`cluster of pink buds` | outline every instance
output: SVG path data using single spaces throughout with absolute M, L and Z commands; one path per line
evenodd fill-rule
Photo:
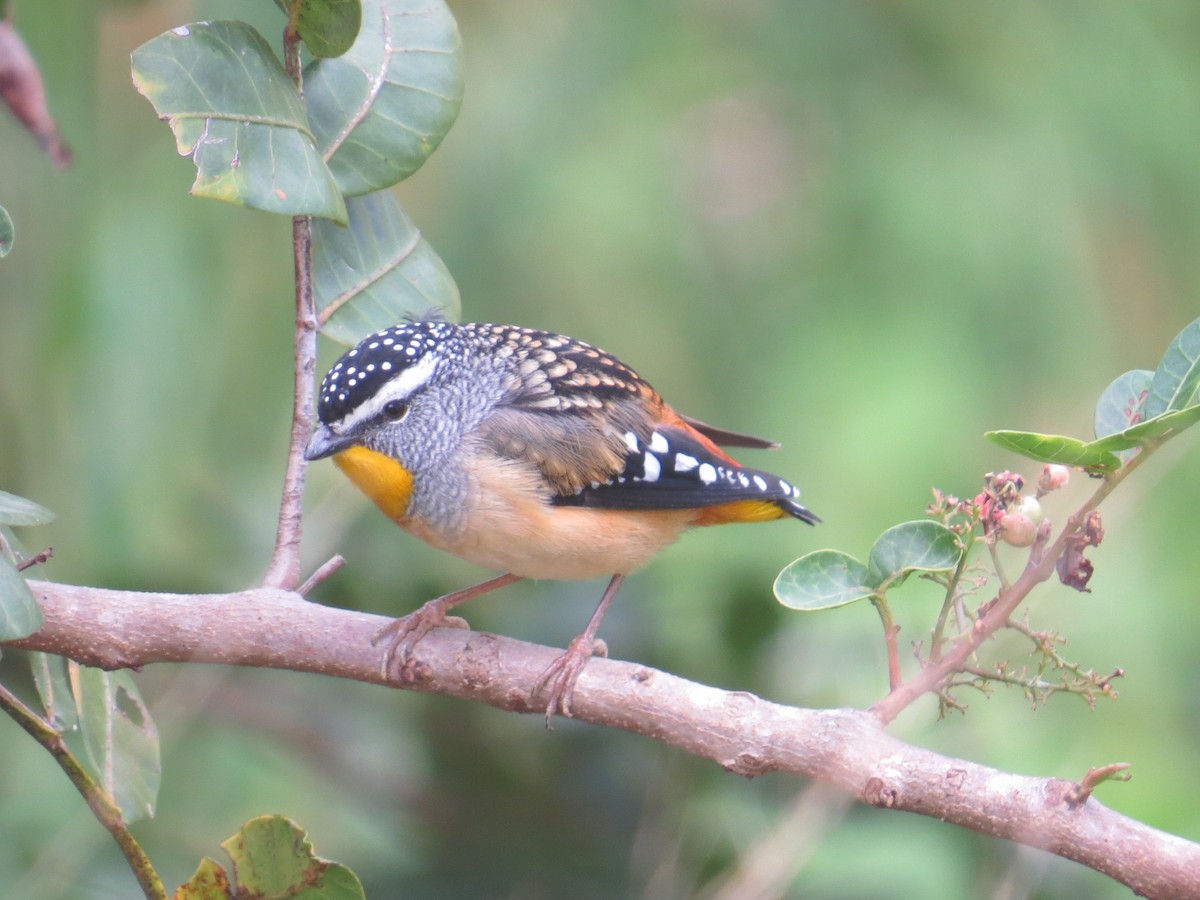
M 1024 480 L 1020 475 L 1007 471 L 986 474 L 984 489 L 974 498 L 986 536 L 998 538 L 1013 546 L 1022 547 L 1031 546 L 1036 539 L 1044 515 L 1038 498 L 1067 484 L 1070 473 L 1068 467 L 1056 464 L 1046 464 L 1038 480 L 1036 497 L 1023 494 Z

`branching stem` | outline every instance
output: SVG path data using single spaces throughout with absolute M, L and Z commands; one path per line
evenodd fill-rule
M 166 900 L 167 894 L 163 884 L 145 852 L 129 830 L 118 807 L 69 750 L 59 733 L 6 688 L 0 685 L 0 708 L 48 751 L 80 793 L 97 819 L 112 835 L 129 864 L 147 900 Z

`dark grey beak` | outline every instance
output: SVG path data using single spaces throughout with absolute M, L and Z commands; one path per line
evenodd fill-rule
M 308 442 L 305 451 L 305 460 L 312 461 L 328 457 L 344 450 L 356 443 L 355 438 L 344 436 L 338 436 L 326 424 L 318 426 Z

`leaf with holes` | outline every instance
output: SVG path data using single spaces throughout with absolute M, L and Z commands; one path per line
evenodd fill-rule
M 807 554 L 791 563 L 779 573 L 774 584 L 774 593 L 781 604 L 796 610 L 810 611 L 834 608 L 869 598 L 874 591 L 867 583 L 867 567 L 853 557 L 836 550 L 821 550 Z
M 31 635 L 41 628 L 43 619 L 40 608 L 25 579 L 10 560 L 0 554 L 0 642 L 19 639 Z
M 460 37 L 453 17 L 443 0 L 364 0 L 362 27 L 352 48 L 339 58 L 313 61 L 305 69 L 305 91 L 313 132 L 342 193 L 350 197 L 392 186 L 415 172 L 436 149 L 456 119 L 463 97 L 463 74 Z
M 365 336 L 409 317 L 425 317 L 435 311 L 447 320 L 456 320 L 461 310 L 458 288 L 447 268 L 389 192 L 383 191 L 347 200 L 349 226 L 343 229 L 321 219 L 313 223 L 313 274 L 315 302 L 323 334 L 349 345 Z
M 120 808 L 127 823 L 153 816 L 161 775 L 161 766 L 157 730 L 129 672 L 123 671 L 109 672 L 71 664 L 72 682 L 86 757 L 101 786 Z
M 985 432 L 985 437 L 997 445 L 1037 461 L 1055 463 L 1083 468 L 1097 474 L 1116 470 L 1121 464 L 1121 460 L 1112 452 L 1113 438 L 1106 439 L 1109 443 L 1094 442 L 1088 443 L 1069 437 L 1008 430 Z
M 869 555 L 867 569 L 867 583 L 875 590 L 885 590 L 902 582 L 913 572 L 936 572 L 952 570 L 957 566 L 962 550 L 957 537 L 950 529 L 934 521 L 917 520 L 896 525 L 884 532 L 875 543 Z
M 211 858 L 203 860 L 192 878 L 175 893 L 176 900 L 206 900 L 217 897 L 286 897 L 298 900 L 363 900 L 365 893 L 357 876 L 345 866 L 317 857 L 305 832 L 289 819 L 279 816 L 262 816 L 250 820 L 234 835 L 221 844 L 232 862 L 232 875 Z
M 246 23 L 216 20 L 178 27 L 142 45 L 132 54 L 133 82 L 175 133 L 178 153 L 192 158 L 198 172 L 191 193 L 289 216 L 310 215 L 345 222 L 344 201 L 316 146 L 300 94 L 263 37 Z
M 1200 382 L 1200 319 L 1196 319 L 1184 328 L 1171 343 L 1151 381 L 1149 392 L 1142 409 L 1144 419 L 1151 419 L 1164 413 L 1186 408 L 1194 403 Z

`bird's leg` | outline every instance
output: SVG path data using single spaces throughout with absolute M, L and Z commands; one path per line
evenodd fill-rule
M 549 689 L 546 711 L 547 729 L 556 711 L 567 717 L 571 717 L 571 704 L 574 686 L 588 659 L 595 655 L 604 655 L 602 642 L 596 641 L 596 634 L 602 619 L 624 580 L 624 575 L 616 573 L 608 584 L 596 609 L 583 632 L 571 641 L 566 652 L 554 660 L 541 675 L 530 696 L 536 696 L 545 688 Z
M 474 598 L 519 580 L 521 576 L 504 574 L 473 586 L 432 599 L 408 615 L 390 622 L 376 633 L 372 640 L 374 646 L 386 638 L 390 643 L 382 665 L 382 673 L 387 680 L 404 682 L 413 680 L 409 658 L 416 644 L 433 628 L 450 624 L 465 628 L 466 623 L 459 619 L 448 619 L 446 614 L 451 610 Z

